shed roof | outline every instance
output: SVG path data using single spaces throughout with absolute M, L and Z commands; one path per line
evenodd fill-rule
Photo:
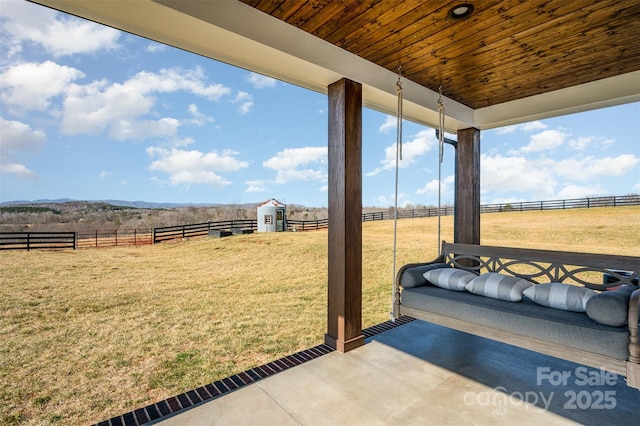
M 265 206 L 282 207 L 286 207 L 286 205 L 275 199 L 271 199 L 262 203 L 257 207 L 259 208 Z

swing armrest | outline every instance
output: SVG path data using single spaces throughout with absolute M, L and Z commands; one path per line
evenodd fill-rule
M 401 279 L 403 275 L 408 269 L 417 267 L 426 266 L 433 264 L 440 263 L 444 263 L 444 255 L 441 255 L 431 261 L 427 262 L 414 263 L 406 264 L 400 267 L 396 275 L 395 284 L 398 290 L 401 286 Z

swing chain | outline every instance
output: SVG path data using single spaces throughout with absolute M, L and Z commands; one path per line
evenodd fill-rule
M 397 151 L 399 160 L 402 160 L 402 119 L 403 113 L 402 109 L 403 105 L 403 91 L 401 79 L 402 74 L 401 65 L 398 68 L 398 79 L 396 85 L 397 103 L 398 101 L 397 110 L 397 145 L 398 143 Z
M 443 162 L 444 146 L 444 126 L 445 108 L 442 99 L 442 87 L 440 84 L 439 89 L 439 97 L 437 101 L 438 105 L 439 121 L 438 131 L 439 145 L 439 160 L 441 164 Z
M 397 224 L 398 194 L 398 188 L 399 162 L 402 158 L 402 125 L 403 113 L 402 109 L 403 99 L 403 92 L 401 78 L 401 65 L 398 68 L 398 79 L 396 85 L 397 103 L 397 128 L 396 151 L 395 186 L 394 219 L 393 244 L 392 282 L 392 310 L 390 313 L 391 320 L 394 322 L 398 314 L 398 310 L 400 298 L 400 291 L 396 281 L 396 264 L 397 242 Z
M 442 87 L 440 84 L 439 91 L 438 105 L 439 121 L 438 135 L 439 143 L 439 154 L 438 177 L 438 247 L 438 255 L 441 255 L 441 204 L 442 168 L 444 148 L 445 108 L 442 99 Z

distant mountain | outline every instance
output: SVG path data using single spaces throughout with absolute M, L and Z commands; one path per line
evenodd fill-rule
M 204 207 L 219 206 L 222 204 L 208 203 L 161 203 L 157 202 L 135 201 L 111 200 L 102 200 L 94 202 L 102 202 L 117 206 L 123 207 L 142 208 L 151 209 L 172 208 L 189 207 L 187 206 Z
M 5 206 L 27 205 L 36 204 L 57 204 L 76 201 L 71 199 L 57 199 L 53 200 L 45 199 L 38 200 L 29 201 L 25 200 L 20 200 L 4 202 L 0 203 L 0 205 Z
M 83 201 L 68 199 L 42 199 L 30 201 L 22 200 L 4 202 L 0 203 L 0 206 L 40 205 L 50 205 L 70 203 L 87 203 L 91 204 L 96 203 L 109 204 L 113 206 L 146 209 L 168 209 L 195 206 L 193 207 L 214 207 L 223 206 L 226 204 L 214 203 L 168 203 L 137 201 L 111 200 L 95 200 Z M 242 207 L 254 207 L 260 203 L 246 203 L 238 206 Z

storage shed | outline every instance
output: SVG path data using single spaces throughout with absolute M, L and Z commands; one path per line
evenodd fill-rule
M 274 199 L 271 199 L 259 205 L 257 209 L 257 228 L 258 232 L 281 232 L 286 230 L 286 205 Z

